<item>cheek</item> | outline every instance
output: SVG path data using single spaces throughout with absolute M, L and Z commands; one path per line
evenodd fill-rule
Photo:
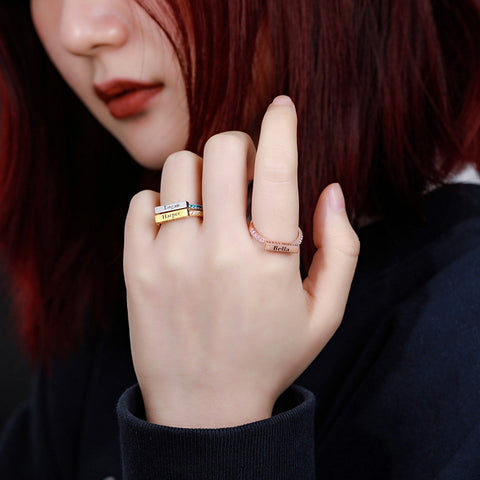
M 68 56 L 65 50 L 61 48 L 60 35 L 61 9 L 61 0 L 32 0 L 30 5 L 32 21 L 37 34 L 48 56 L 57 69 L 69 84 L 77 76 L 71 70 L 72 66 L 69 61 Z
M 31 6 L 32 18 L 35 28 L 48 56 L 65 81 L 95 117 L 130 153 L 137 162 L 148 168 L 156 169 L 161 168 L 168 155 L 186 147 L 189 131 L 189 115 L 184 84 L 179 64 L 173 48 L 164 33 L 148 21 L 142 25 L 145 29 L 139 35 L 130 37 L 129 42 L 120 49 L 108 49 L 108 54 L 100 58 L 73 54 L 63 45 L 61 34 L 62 5 L 65 0 L 32 0 Z M 165 91 L 157 103 L 147 114 L 128 121 L 119 121 L 113 118 L 106 107 L 94 93 L 93 84 L 95 77 L 107 77 L 113 73 L 127 71 L 133 76 L 140 77 L 145 68 L 147 77 L 159 75 L 165 83 Z M 109 71 L 103 71 L 102 59 L 108 59 Z
M 32 21 L 34 27 L 40 40 L 44 46 L 48 54 L 52 43 L 54 45 L 59 36 L 61 13 L 61 0 L 31 0 L 30 5 L 30 9 Z
M 80 98 L 84 101 L 88 99 L 89 93 L 86 91 L 84 81 L 82 89 L 82 80 L 88 72 L 89 65 L 87 60 L 70 55 L 62 45 L 60 37 L 61 3 L 59 0 L 33 0 L 31 3 L 31 11 L 32 19 L 36 32 L 45 50 L 47 55 L 65 81 Z
M 48 56 L 63 79 L 86 106 L 93 107 L 93 91 L 91 88 L 91 82 L 87 81 L 89 79 L 91 67 L 87 59 L 71 56 L 64 49 L 60 48 L 60 44 L 50 38 L 43 43 L 45 49 Z

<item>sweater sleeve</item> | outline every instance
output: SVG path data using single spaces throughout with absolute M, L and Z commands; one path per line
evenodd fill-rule
M 149 479 L 182 480 L 191 479 L 200 480 L 231 479 L 242 480 L 292 479 L 315 480 L 314 418 L 315 397 L 310 391 L 298 386 L 291 386 L 278 400 L 271 418 L 237 427 L 213 429 L 188 429 L 156 425 L 144 420 L 145 416 L 141 392 L 137 383 L 124 392 L 117 405 L 124 479 L 145 480 Z

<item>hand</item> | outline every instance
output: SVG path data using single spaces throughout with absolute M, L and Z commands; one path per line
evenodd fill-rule
M 342 319 L 359 252 L 359 241 L 348 220 L 339 186 L 331 183 L 321 194 L 314 216 L 314 241 L 317 248 L 308 276 L 302 284 L 299 269 L 299 255 L 267 252 L 249 235 L 246 219 L 248 165 L 255 164 L 252 209 L 253 222 L 258 232 L 268 239 L 290 242 L 297 238 L 298 212 L 296 113 L 289 97 L 278 97 L 268 109 L 263 120 L 257 154 L 249 136 L 239 132 L 228 132 L 213 136 L 206 144 L 203 159 L 190 152 L 178 152 L 168 158 L 163 169 L 160 196 L 162 205 L 185 200 L 204 205 L 204 218 L 187 218 L 156 226 L 153 220 L 154 207 L 159 204 L 158 192 L 142 191 L 132 199 L 125 226 L 124 267 L 133 362 L 144 401 L 148 422 L 183 427 L 222 427 L 242 424 L 270 417 L 276 399 L 316 357 L 334 333 Z

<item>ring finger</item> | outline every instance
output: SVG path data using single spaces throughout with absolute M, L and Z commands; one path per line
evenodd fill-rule
M 162 172 L 160 194 L 160 205 L 166 205 L 179 202 L 187 201 L 192 204 L 200 204 L 202 196 L 201 186 L 202 170 L 202 159 L 197 155 L 188 151 L 179 151 L 169 156 L 166 161 L 163 167 Z M 189 235 L 199 227 L 199 221 L 192 218 L 182 219 L 162 223 L 159 233 L 163 238 L 170 235 L 174 235 L 178 238 L 180 229 L 180 235 Z

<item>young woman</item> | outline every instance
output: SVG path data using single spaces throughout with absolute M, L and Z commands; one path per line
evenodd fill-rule
M 480 8 L 475 0 L 352 2 L 265 0 L 248 1 L 31 0 L 30 5 L 3 0 L 0 7 L 1 133 L 0 237 L 20 318 L 19 329 L 27 352 L 38 368 L 30 401 L 20 407 L 6 428 L 0 446 L 1 478 L 261 479 L 386 478 L 472 479 L 480 470 L 479 354 L 480 185 L 462 183 L 460 174 L 471 165 L 478 168 L 480 139 Z

